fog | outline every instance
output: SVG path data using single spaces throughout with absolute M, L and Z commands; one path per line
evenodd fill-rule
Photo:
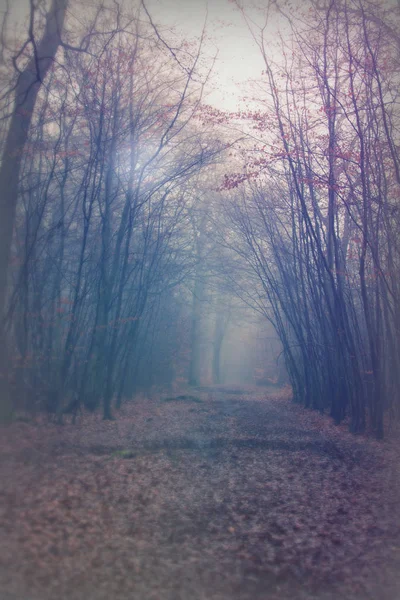
M 400 596 L 399 426 L 400 422 L 400 2 L 361 0 L 215 0 L 103 0 L 0 0 L 0 492 L 0 600 L 334 600 L 397 600 Z

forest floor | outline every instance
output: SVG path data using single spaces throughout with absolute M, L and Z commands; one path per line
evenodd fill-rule
M 336 428 L 328 417 L 292 404 L 285 389 L 220 387 L 193 389 L 171 399 L 166 393 L 150 398 L 139 397 L 123 406 L 115 421 L 104 422 L 98 414 L 85 415 L 60 427 L 37 418 L 36 423 L 16 422 L 1 431 L 0 448 L 0 600 L 398 600 L 400 596 L 400 449 L 395 432 L 381 443 L 371 437 L 350 435 L 345 424 Z

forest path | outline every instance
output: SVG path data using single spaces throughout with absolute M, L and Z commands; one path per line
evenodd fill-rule
M 114 422 L 103 422 L 98 415 L 88 415 L 62 427 L 39 421 L 35 424 L 20 422 L 3 431 L 0 443 L 0 578 L 1 600 L 232 600 L 398 600 L 400 594 L 399 448 L 394 439 L 379 443 L 365 436 L 351 436 L 345 426 L 335 427 L 329 418 L 290 403 L 287 391 L 270 388 L 215 386 L 185 390 L 175 395 L 161 394 L 151 398 L 138 398 L 124 406 Z

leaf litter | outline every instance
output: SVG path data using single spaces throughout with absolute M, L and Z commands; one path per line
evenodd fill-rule
M 352 436 L 344 426 L 335 427 L 328 417 L 292 404 L 287 390 L 245 389 L 209 387 L 172 399 L 138 397 L 123 406 L 115 421 L 102 421 L 98 414 L 85 414 L 74 424 L 54 425 L 41 418 L 34 423 L 19 421 L 2 430 L 0 445 L 0 587 L 3 600 L 97 599 L 180 600 L 258 599 L 267 600 L 399 599 L 400 583 L 399 447 L 395 431 L 385 442 L 376 442 L 371 436 Z M 200 403 L 185 402 L 182 397 L 195 397 Z

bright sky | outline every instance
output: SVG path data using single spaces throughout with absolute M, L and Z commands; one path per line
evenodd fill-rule
M 243 84 L 250 78 L 257 78 L 263 69 L 263 61 L 240 12 L 228 0 L 162 0 L 148 0 L 148 8 L 157 20 L 168 25 L 175 26 L 177 31 L 184 37 L 192 38 L 197 36 L 201 33 L 208 8 L 207 25 L 207 31 L 211 40 L 208 52 L 213 53 L 218 49 L 218 55 L 209 91 L 211 95 L 206 99 L 210 104 L 229 110 L 235 110 L 241 97 L 245 94 Z
M 245 94 L 244 84 L 250 79 L 258 78 L 264 67 L 262 59 L 254 41 L 242 16 L 230 0 L 146 0 L 146 4 L 155 22 L 170 27 L 175 27 L 177 32 L 182 38 L 191 39 L 198 37 L 201 33 L 206 15 L 208 9 L 207 30 L 209 40 L 206 52 L 212 55 L 218 50 L 218 55 L 213 74 L 208 90 L 207 102 L 221 109 L 236 110 L 241 99 Z M 29 0 L 9 0 L 12 8 L 12 23 L 20 22 L 28 15 L 29 7 Z M 269 24 L 269 30 L 272 34 L 276 32 L 278 25 L 282 25 L 282 20 L 275 15 L 271 17 Z M 0 0 L 0 7 L 3 11 L 7 0 Z M 125 4 L 133 1 L 136 5 L 137 0 L 124 0 Z M 81 1 L 80 5 L 84 11 L 85 2 Z M 73 11 L 80 10 L 74 6 Z

